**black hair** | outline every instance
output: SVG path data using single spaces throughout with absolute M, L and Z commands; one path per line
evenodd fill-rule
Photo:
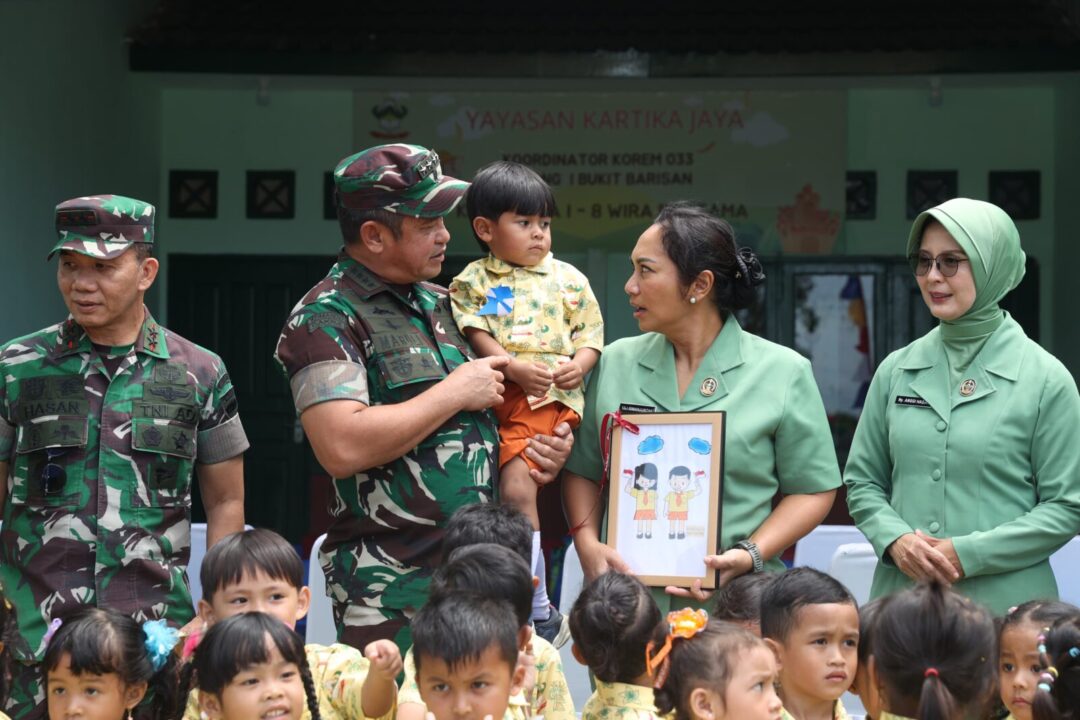
M 1040 660 L 1047 673 L 1056 672 L 1057 676 L 1050 675 L 1052 682 L 1047 683 L 1044 675 L 1038 682 L 1048 684 L 1051 689 L 1049 693 L 1037 686 L 1032 705 L 1033 720 L 1060 720 L 1076 718 L 1080 712 L 1080 616 L 1074 607 L 1072 613 L 1059 618 L 1046 632 L 1044 641 L 1045 651 L 1041 656 Z
M 523 164 L 507 161 L 496 161 L 483 167 L 477 172 L 466 193 L 465 200 L 466 210 L 470 223 L 479 216 L 497 222 L 503 213 L 510 212 L 526 215 L 553 216 L 556 211 L 555 197 L 551 189 L 538 173 Z M 486 254 L 489 250 L 489 246 L 477 237 L 477 242 Z
M 415 670 L 418 680 L 424 657 L 443 660 L 452 670 L 469 661 L 477 661 L 488 648 L 495 647 L 513 673 L 518 657 L 517 637 L 520 626 L 509 603 L 502 599 L 465 592 L 455 592 L 441 597 L 432 596 L 411 621 Z
M 574 642 L 589 668 L 598 679 L 607 682 L 632 683 L 645 672 L 645 653 L 649 642 L 662 643 L 666 632 L 661 613 L 648 588 L 635 577 L 614 571 L 609 571 L 596 578 L 582 589 L 569 614 L 569 627 Z
M 492 543 L 506 547 L 517 553 L 529 564 L 532 560 L 532 543 L 533 531 L 529 519 L 520 511 L 506 504 L 490 503 L 476 503 L 459 508 L 448 520 L 443 541 L 443 556 L 447 557 L 454 550 L 461 547 L 482 543 Z
M 642 477 L 652 481 L 654 488 L 658 480 L 658 471 L 656 465 L 652 463 L 646 462 L 635 466 L 634 471 L 634 487 L 643 489 L 637 480 Z
M 381 224 L 388 228 L 395 239 L 400 239 L 405 216 L 382 208 L 359 210 L 344 208 L 338 201 L 338 192 L 335 188 L 335 202 L 338 220 L 345 246 L 356 244 L 359 240 L 360 229 L 364 223 L 371 221 Z
M 159 670 L 155 670 L 145 645 L 146 639 L 142 624 L 131 617 L 110 609 L 89 607 L 78 610 L 66 618 L 50 640 L 42 662 L 45 676 L 57 668 L 65 654 L 70 660 L 70 671 L 76 675 L 117 675 L 124 687 L 146 682 L 148 687 L 144 701 L 133 709 L 133 716 L 139 720 L 165 720 L 183 712 L 185 696 L 179 693 L 177 679 L 178 674 L 176 656 L 171 651 Z
M 688 706 L 693 689 L 705 687 L 714 690 L 723 698 L 740 653 L 758 647 L 766 647 L 763 641 L 745 628 L 726 622 L 711 621 L 700 633 L 688 639 L 674 639 L 670 656 L 670 664 L 665 681 L 654 693 L 654 703 L 661 716 L 675 712 L 675 720 L 691 720 L 695 717 Z
M 235 532 L 221 539 L 207 551 L 200 569 L 203 599 L 209 602 L 215 593 L 240 581 L 246 575 L 250 577 L 260 572 L 271 578 L 287 582 L 298 590 L 303 587 L 304 568 L 302 560 L 294 547 L 280 535 L 272 530 L 260 528 Z
M 702 271 L 711 271 L 714 281 L 711 296 L 723 317 L 734 311 L 750 307 L 756 298 L 755 287 L 764 282 L 765 276 L 758 257 L 747 247 L 737 247 L 733 228 L 728 222 L 713 215 L 699 205 L 681 201 L 666 204 L 653 222 L 661 227 L 664 250 L 676 267 L 682 286 L 687 289 Z
M 714 619 L 743 624 L 760 624 L 761 616 L 761 598 L 764 591 L 780 574 L 770 572 L 761 572 L 742 575 L 730 581 L 716 592 L 713 614 Z
M 869 659 L 873 654 L 873 644 L 874 632 L 882 603 L 884 598 L 880 597 L 867 602 L 859 608 L 859 640 L 857 650 L 857 665 L 866 668 Z
M 429 590 L 430 597 L 450 595 L 465 591 L 478 595 L 507 601 L 513 610 L 519 626 L 528 625 L 532 612 L 532 600 L 534 592 L 532 581 L 533 575 L 528 563 L 517 553 L 505 547 L 491 543 L 480 543 L 457 548 L 434 573 Z
M 930 582 L 886 597 L 878 609 L 873 629 L 872 655 L 883 686 L 882 703 L 890 713 L 920 720 L 951 720 L 964 717 L 983 717 L 991 698 L 997 661 L 994 651 L 993 621 L 986 608 L 936 582 Z
M 136 260 L 141 263 L 154 255 L 154 247 L 152 243 L 142 242 L 135 242 L 133 244 Z
M 223 690 L 237 675 L 253 666 L 269 662 L 268 637 L 285 661 L 295 664 L 299 670 L 312 720 L 320 720 L 317 695 L 307 658 L 303 639 L 294 631 L 279 620 L 262 612 L 248 612 L 229 617 L 211 626 L 199 643 L 190 662 L 184 670 L 180 687 L 185 690 L 184 697 L 189 694 L 193 684 L 202 692 L 220 697 Z
M 691 475 L 691 471 L 688 467 L 680 465 L 672 468 L 669 472 L 669 479 L 677 475 L 680 476 L 687 476 Z
M 857 608 L 856 601 L 846 587 L 831 576 L 809 567 L 798 567 L 783 573 L 764 589 L 761 596 L 761 636 L 783 643 L 796 625 L 799 612 L 807 605 L 830 604 L 849 604 Z

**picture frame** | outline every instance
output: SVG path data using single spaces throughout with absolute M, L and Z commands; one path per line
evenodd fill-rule
M 702 560 L 705 556 L 719 554 L 724 465 L 725 411 L 708 412 L 669 412 L 622 415 L 622 419 L 638 428 L 637 435 L 617 423 L 612 430 L 607 515 L 607 544 L 616 550 L 642 582 L 651 587 L 673 586 L 688 587 L 697 579 L 705 590 L 718 586 L 718 571 L 707 569 Z

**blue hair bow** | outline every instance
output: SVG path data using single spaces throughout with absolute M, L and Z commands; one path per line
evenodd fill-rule
M 142 628 L 145 636 L 144 646 L 155 672 L 159 671 L 165 664 L 179 640 L 179 635 L 176 629 L 168 626 L 165 619 L 143 622 Z

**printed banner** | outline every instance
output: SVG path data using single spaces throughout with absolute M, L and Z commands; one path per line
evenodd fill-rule
M 846 95 L 841 91 L 819 92 L 611 93 L 499 92 L 355 94 L 355 148 L 400 141 L 432 147 L 440 153 L 445 173 L 468 180 L 480 166 L 497 159 L 520 161 L 541 173 L 553 188 L 559 211 L 553 223 L 557 246 L 578 249 L 622 245 L 652 219 L 664 203 L 683 198 L 700 202 L 735 225 L 740 241 L 766 253 L 829 253 L 836 240 L 844 205 L 846 160 Z

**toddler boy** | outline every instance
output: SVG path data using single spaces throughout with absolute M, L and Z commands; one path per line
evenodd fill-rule
M 455 320 L 478 356 L 509 355 L 513 361 L 502 370 L 507 380 L 503 403 L 493 409 L 499 421 L 500 455 L 499 498 L 527 515 L 534 531 L 531 568 L 540 581 L 534 596 L 532 617 L 541 636 L 560 647 L 570 636 L 563 617 L 551 604 L 547 595 L 536 502 L 537 488 L 530 471 L 537 468 L 524 453 L 530 438 L 538 434 L 550 435 L 561 421 L 577 427 L 584 407 L 583 378 L 597 362 L 603 345 L 603 324 L 597 302 L 584 275 L 573 266 L 552 258 L 550 222 L 556 210 L 553 192 L 539 175 L 524 165 L 498 161 L 479 170 L 466 195 L 466 208 L 476 238 L 487 256 L 468 265 L 450 284 L 450 297 Z

